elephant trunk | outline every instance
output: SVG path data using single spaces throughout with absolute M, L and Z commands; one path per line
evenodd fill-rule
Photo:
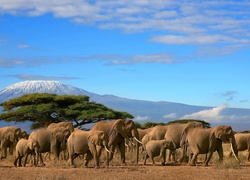
M 139 162 L 139 148 L 140 144 L 138 143 L 142 143 L 141 144 L 143 143 L 138 140 L 139 136 L 139 134 L 137 128 L 134 128 L 132 131 L 132 137 L 137 141 L 136 146 L 136 164 L 140 163 Z
M 235 142 L 235 138 L 233 137 L 234 138 L 230 138 L 231 150 L 233 154 L 233 155 L 238 162 L 240 162 L 238 156 L 236 155 L 237 151 L 236 143 Z

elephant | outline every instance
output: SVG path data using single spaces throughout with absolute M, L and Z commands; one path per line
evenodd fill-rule
M 145 166 L 146 164 L 147 159 L 149 156 L 152 160 L 154 166 L 155 164 L 154 157 L 159 156 L 163 159 L 162 160 L 161 164 L 164 165 L 165 165 L 165 161 L 166 149 L 169 149 L 174 151 L 175 149 L 174 145 L 172 141 L 169 141 L 164 139 L 162 140 L 150 140 L 145 146 L 144 163 Z
M 21 130 L 21 138 L 28 139 L 29 135 L 25 130 Z
M 72 122 L 60 122 L 58 123 L 52 123 L 48 125 L 47 129 L 50 129 L 61 128 L 66 130 L 67 128 L 70 132 L 70 133 L 74 132 L 74 127 Z
M 132 120 L 128 120 L 116 119 L 118 120 L 109 121 L 111 122 L 100 121 L 95 124 L 90 131 L 94 131 L 98 130 L 100 131 L 104 131 L 108 138 L 108 148 L 110 152 L 111 153 L 107 153 L 108 158 L 107 159 L 107 166 L 109 165 L 109 161 L 113 160 L 113 155 L 117 146 L 118 146 L 119 149 L 121 154 L 121 162 L 122 164 L 126 164 L 125 159 L 125 139 L 128 138 L 133 138 L 137 141 L 136 146 L 136 164 L 138 164 L 139 158 L 139 143 L 141 143 L 138 139 L 139 136 L 138 131 L 136 127 L 134 122 Z M 96 162 L 98 162 L 98 160 L 101 155 L 102 146 L 98 146 L 96 149 L 93 153 L 94 158 Z
M 23 157 L 25 156 L 25 160 L 24 161 L 23 166 L 25 166 L 27 161 L 27 158 L 29 154 L 33 155 L 34 159 L 33 161 L 33 165 L 37 166 L 38 154 L 40 151 L 40 147 L 38 141 L 34 139 L 25 139 L 23 138 L 19 140 L 16 146 L 16 151 L 15 155 L 14 166 L 17 166 L 17 162 L 19 167 L 23 165 L 22 164 L 21 162 Z
M 135 139 L 131 138 L 129 139 L 125 139 L 125 146 L 127 146 L 128 151 L 134 152 L 132 151 L 134 151 L 136 147 L 136 143 L 137 141 Z M 141 141 L 142 141 L 143 137 L 153 129 L 151 128 L 144 129 L 138 128 L 137 128 L 139 135 L 139 136 L 138 140 Z M 138 147 L 142 150 L 144 148 Z
M 65 146 L 67 138 L 68 137 L 70 133 L 68 129 L 67 130 L 63 130 L 59 128 L 51 129 L 42 128 L 42 129 L 37 130 L 32 132 L 29 137 L 29 139 L 33 139 L 37 140 L 40 146 L 40 150 L 39 157 L 41 165 L 43 166 L 45 165 L 43 161 L 43 159 L 41 153 L 50 152 L 52 152 L 57 160 L 59 160 L 59 156 L 61 149 L 62 146 Z
M 142 143 L 141 152 L 145 151 L 145 145 L 151 140 L 163 140 L 167 131 L 169 127 L 169 125 L 157 125 L 157 126 L 150 128 L 150 129 L 147 134 L 145 134 L 141 140 Z
M 186 123 L 185 124 L 175 123 L 169 125 L 164 137 L 164 139 L 171 141 L 172 141 L 176 149 L 180 148 L 180 143 L 182 136 L 185 136 L 190 129 L 199 127 L 204 128 L 203 123 L 194 121 Z M 172 154 L 172 158 L 174 162 L 175 160 L 175 151 L 170 151 L 168 160 L 171 161 L 170 155 L 171 156 Z M 183 154 L 178 161 L 181 162 L 184 158 Z
M 238 151 L 243 151 L 247 150 L 248 151 L 247 160 L 250 161 L 250 133 L 237 133 L 234 135 L 237 148 L 237 152 L 236 150 L 235 154 L 238 155 Z M 231 156 L 233 152 L 231 150 L 230 154 Z
M 75 129 L 72 122 L 61 122 L 57 123 L 52 123 L 48 125 L 47 129 L 52 129 L 52 130 L 60 128 L 59 129 L 63 130 L 61 131 L 67 131 L 67 129 L 70 133 L 66 137 L 67 140 L 68 138 L 69 137 L 71 133 L 73 133 Z M 61 144 L 61 148 L 60 146 L 61 152 L 61 156 L 63 160 L 64 158 L 64 160 L 68 158 L 67 145 L 65 144 Z
M 231 127 L 232 126 L 218 126 L 211 128 L 207 129 L 201 128 L 196 128 L 190 129 L 187 133 L 185 137 L 184 135 L 181 141 L 181 147 L 183 148 L 183 152 L 184 154 L 187 149 L 190 150 L 193 156 L 189 163 L 191 165 L 195 165 L 197 157 L 200 154 L 206 154 L 206 158 L 204 164 L 204 166 L 208 166 L 208 164 L 212 156 L 214 151 L 218 151 L 217 152 L 219 156 L 219 160 L 222 161 L 223 159 L 223 151 L 222 142 L 230 141 L 232 150 L 234 155 L 235 155 L 236 160 L 239 161 L 238 157 L 234 154 L 237 150 L 233 131 Z
M 160 140 L 164 139 L 166 132 L 167 132 L 170 125 L 158 125 L 154 127 L 150 130 L 151 131 L 147 133 L 148 135 L 148 140 Z
M 67 144 L 69 155 L 69 159 L 68 161 L 71 167 L 75 167 L 75 165 L 73 161 L 77 156 L 86 154 L 85 165 L 87 168 L 89 160 L 91 160 L 92 156 L 92 153 L 95 154 L 97 153 L 93 153 L 96 151 L 96 146 L 103 146 L 109 153 L 109 150 L 107 150 L 108 142 L 108 138 L 106 134 L 102 131 L 91 131 L 76 130 L 70 135 L 68 139 Z M 98 168 L 99 168 L 99 161 L 95 162 L 95 167 Z
M 9 148 L 9 154 L 12 155 L 13 155 L 13 151 L 16 144 L 18 140 L 22 138 L 21 128 L 14 126 L 6 126 L 1 128 L 0 129 L 0 143 L 1 155 L 0 159 L 6 158 L 7 154 L 7 148 Z
M 138 128 L 137 128 L 139 134 L 139 138 L 137 138 L 141 141 L 144 136 L 150 132 L 153 128 L 142 129 Z

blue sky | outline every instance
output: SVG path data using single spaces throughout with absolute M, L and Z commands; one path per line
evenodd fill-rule
M 126 98 L 155 101 L 168 101 L 196 105 L 212 106 L 224 109 L 228 107 L 250 108 L 249 62 L 250 52 L 250 1 L 232 1 L 228 0 L 216 1 L 199 1 L 139 0 L 134 2 L 126 0 L 115 1 L 111 0 L 102 1 L 74 0 L 42 0 L 0 0 L 0 89 L 17 82 L 29 80 L 55 80 L 99 94 L 111 94 Z

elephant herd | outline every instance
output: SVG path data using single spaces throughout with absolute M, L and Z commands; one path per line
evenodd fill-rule
M 45 166 L 42 154 L 49 152 L 54 155 L 55 161 L 59 160 L 60 153 L 64 153 L 67 157 L 69 166 L 76 167 L 74 159 L 80 155 L 85 155 L 85 161 L 84 165 L 87 167 L 90 160 L 93 159 L 95 168 L 100 168 L 100 158 L 103 151 L 106 155 L 106 165 L 108 168 L 110 162 L 113 158 L 115 151 L 119 148 L 121 164 L 126 164 L 126 154 L 128 150 L 128 146 L 131 145 L 136 158 L 134 163 L 139 164 L 139 153 L 143 155 L 145 165 L 148 158 L 152 159 L 153 164 L 155 164 L 154 157 L 160 156 L 162 165 L 166 164 L 166 149 L 170 151 L 167 161 L 171 161 L 181 163 L 188 157 L 190 165 L 196 165 L 198 154 L 206 154 L 204 165 L 207 166 L 214 152 L 217 151 L 221 162 L 223 159 L 223 152 L 222 143 L 231 142 L 231 153 L 239 162 L 238 155 L 239 151 L 248 150 L 247 160 L 250 161 L 250 133 L 234 133 L 230 126 L 218 126 L 211 128 L 204 128 L 202 123 L 198 122 L 189 122 L 185 124 L 176 123 L 162 126 L 158 125 L 154 127 L 146 129 L 137 128 L 135 124 L 132 120 L 125 120 L 119 119 L 111 121 L 100 121 L 94 124 L 90 131 L 86 131 L 74 128 L 71 122 L 52 123 L 46 128 L 39 129 L 33 132 L 29 135 L 18 127 L 12 126 L 8 126 L 0 128 L 0 151 L 1 149 L 0 159 L 6 158 L 7 154 L 13 155 L 15 149 L 15 153 L 14 166 L 25 166 L 29 155 L 31 155 L 32 165 L 37 166 Z M 180 158 L 176 159 L 176 150 L 180 148 L 181 152 Z M 24 162 L 21 161 L 24 156 Z

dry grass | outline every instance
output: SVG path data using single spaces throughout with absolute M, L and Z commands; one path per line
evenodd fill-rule
M 85 179 L 95 179 L 99 180 L 112 179 L 176 179 L 244 179 L 250 179 L 250 163 L 246 159 L 246 152 L 239 152 L 239 157 L 242 163 L 237 163 L 233 157 L 228 157 L 230 145 L 226 144 L 224 145 L 225 158 L 221 164 L 218 160 L 218 156 L 216 152 L 213 155 L 208 167 L 203 167 L 200 163 L 196 166 L 190 166 L 184 163 L 180 165 L 170 162 L 165 166 L 161 166 L 159 157 L 155 158 L 157 165 L 153 167 L 150 159 L 148 159 L 146 166 L 142 166 L 143 162 L 142 154 L 140 152 L 140 161 L 139 165 L 135 165 L 135 152 L 126 152 L 126 158 L 127 166 L 121 166 L 120 161 L 120 152 L 115 153 L 114 158 L 110 164 L 109 168 L 105 168 L 105 163 L 106 157 L 104 152 L 101 158 L 101 169 L 95 169 L 93 159 L 89 164 L 89 168 L 84 168 L 84 158 L 77 158 L 75 161 L 77 168 L 70 168 L 66 160 L 60 160 L 59 162 L 55 162 L 48 159 L 45 160 L 46 167 L 30 167 L 29 163 L 26 167 L 17 168 L 13 167 L 14 156 L 10 156 L 6 159 L 0 162 L 0 179 L 9 179 L 28 180 L 26 179 L 38 180 L 53 179 L 51 180 Z M 198 155 L 198 162 L 204 162 L 204 156 L 202 155 Z M 177 152 L 177 156 L 179 156 L 180 152 Z

